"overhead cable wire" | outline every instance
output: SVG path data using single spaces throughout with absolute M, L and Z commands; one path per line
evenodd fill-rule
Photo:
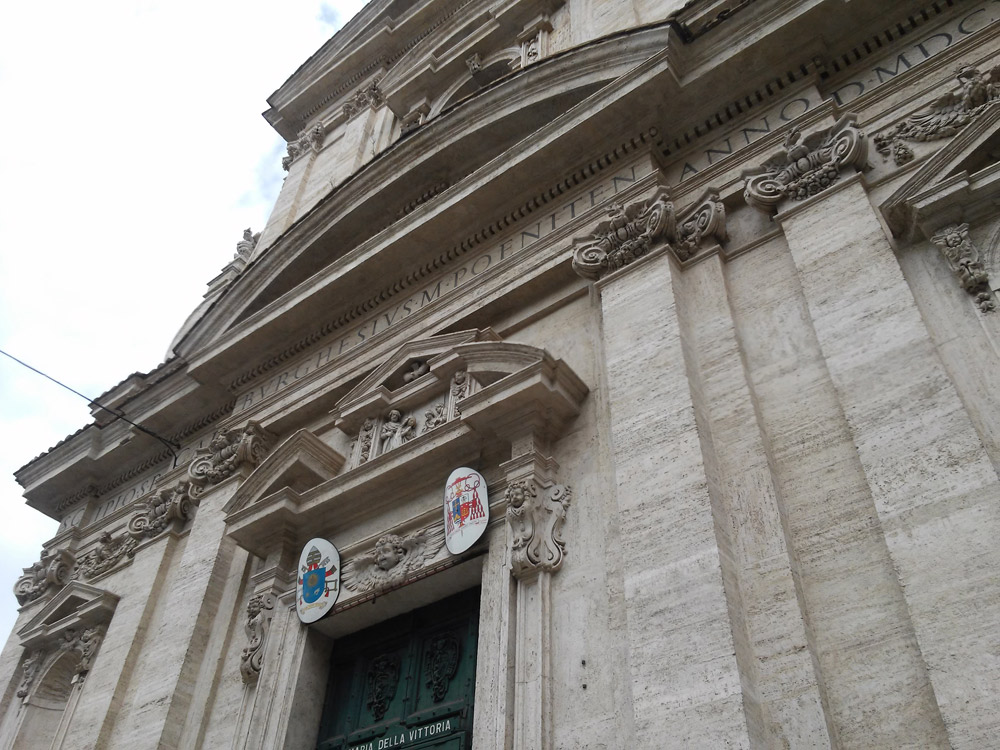
M 61 387 L 82 398 L 88 402 L 124 421 L 138 430 L 152 437 L 166 446 L 174 458 L 175 467 L 178 457 L 176 452 L 181 446 L 162 437 L 153 431 L 131 420 L 121 411 L 104 405 L 94 399 L 90 398 L 62 382 L 0 348 L 0 354 L 4 355 L 30 370 L 42 376 Z

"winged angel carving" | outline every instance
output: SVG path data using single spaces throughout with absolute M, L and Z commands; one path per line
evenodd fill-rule
M 876 150 L 886 158 L 891 156 L 897 165 L 905 164 L 914 157 L 913 151 L 905 144 L 905 140 L 921 142 L 943 139 L 953 136 L 977 117 L 990 105 L 1000 100 L 1000 64 L 984 73 L 970 66 L 963 66 L 957 73 L 959 89 L 944 95 L 933 102 L 924 111 L 913 114 L 890 130 L 875 137 Z
M 402 583 L 437 555 L 444 543 L 444 529 L 442 525 L 422 530 L 404 537 L 394 534 L 379 537 L 372 552 L 355 557 L 344 569 L 343 577 L 344 585 L 348 590 L 360 593 L 383 591 Z

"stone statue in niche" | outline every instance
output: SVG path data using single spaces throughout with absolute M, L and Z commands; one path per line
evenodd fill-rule
M 430 410 L 425 412 L 425 424 L 423 428 L 423 432 L 427 432 L 432 429 L 443 424 L 447 421 L 446 408 L 445 403 L 438 403 Z
M 403 378 L 404 382 L 409 383 L 425 374 L 429 372 L 429 365 L 424 361 L 416 360 L 410 364 L 409 370 L 403 374 Z
M 404 537 L 394 534 L 379 537 L 372 552 L 355 557 L 343 570 L 344 585 L 348 590 L 360 593 L 371 591 L 382 591 L 403 583 L 414 573 L 436 556 L 443 546 L 444 530 L 442 526 L 422 530 Z
M 380 455 L 388 452 L 413 438 L 416 427 L 416 419 L 410 416 L 404 420 L 399 410 L 394 409 L 389 412 L 386 420 L 382 426 L 380 434 Z

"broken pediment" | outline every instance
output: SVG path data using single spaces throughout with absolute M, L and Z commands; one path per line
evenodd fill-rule
M 984 108 L 980 115 L 957 134 L 913 173 L 909 180 L 882 204 L 881 209 L 893 234 L 898 237 L 910 237 L 916 233 L 929 237 L 942 225 L 961 222 L 975 223 L 982 218 L 996 213 L 996 200 L 1000 198 L 1000 152 L 1000 100 Z
M 344 457 L 309 431 L 302 428 L 274 450 L 241 485 L 224 508 L 226 513 L 233 513 L 253 504 L 266 497 L 279 492 L 294 498 L 337 475 L 344 463 Z
M 252 473 L 227 507 L 228 534 L 247 550 L 265 557 L 278 537 L 305 539 L 376 516 L 397 502 L 443 482 L 453 468 L 478 459 L 488 445 L 498 442 L 509 445 L 524 439 L 556 440 L 578 413 L 589 389 L 567 365 L 537 347 L 503 341 L 490 329 L 445 334 L 407 343 L 339 401 L 333 413 L 336 426 L 352 444 L 343 469 L 334 475 L 334 451 L 304 430 L 282 445 Z M 304 489 L 293 487 L 287 469 L 306 446 L 329 457 L 326 470 L 330 477 Z
M 563 0 L 547 0 L 541 3 L 527 0 L 499 3 L 494 0 L 481 0 L 463 6 L 460 13 L 455 13 L 395 62 L 379 82 L 379 87 L 389 107 L 404 122 L 404 131 L 420 124 L 424 116 L 436 113 L 449 104 L 485 86 L 504 75 L 544 56 L 548 33 L 552 30 L 549 17 L 563 4 Z
M 18 631 L 18 637 L 25 648 L 35 650 L 60 639 L 65 632 L 70 631 L 80 632 L 93 627 L 105 625 L 110 621 L 118 602 L 119 597 L 106 591 L 78 581 L 71 581 L 56 595 Z

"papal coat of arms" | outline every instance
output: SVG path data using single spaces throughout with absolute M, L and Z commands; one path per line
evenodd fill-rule
M 306 543 L 300 556 L 297 583 L 296 611 L 300 620 L 305 623 L 315 622 L 328 612 L 335 604 L 340 594 L 340 556 L 338 551 L 328 540 L 315 538 Z
M 481 473 L 466 467 L 461 467 L 453 471 L 446 482 L 444 504 L 445 530 L 446 547 L 453 554 L 458 554 L 467 550 L 481 537 L 485 530 L 489 519 L 489 509 L 486 482 Z

